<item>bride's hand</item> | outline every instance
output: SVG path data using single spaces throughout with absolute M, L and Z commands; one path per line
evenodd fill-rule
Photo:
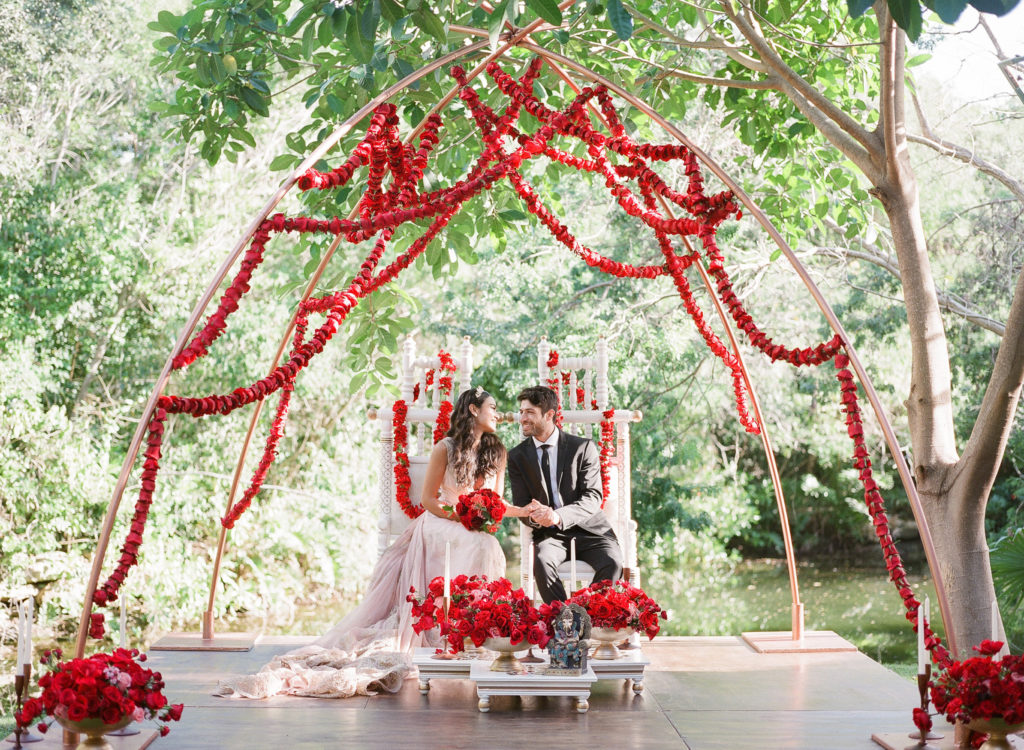
M 537 500 L 533 499 L 527 506 L 521 507 L 510 504 L 506 504 L 506 510 L 505 515 L 508 516 L 521 518 L 530 516 L 532 512 L 542 506 Z

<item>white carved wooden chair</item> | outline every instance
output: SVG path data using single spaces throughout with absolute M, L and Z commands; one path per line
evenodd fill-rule
M 430 386 L 425 380 L 429 369 L 439 370 L 440 361 L 437 355 L 417 356 L 415 341 L 410 335 L 402 343 L 400 397 L 407 405 L 409 471 L 411 482 L 409 497 L 413 506 L 419 506 L 426 468 L 433 445 L 432 435 L 440 401 L 439 376 L 435 376 Z M 563 402 L 563 429 L 598 440 L 603 413 L 609 406 L 607 342 L 600 338 L 593 357 L 560 357 L 557 367 L 558 387 Z M 639 584 L 636 542 L 636 526 L 631 514 L 629 424 L 637 418 L 632 411 L 615 410 L 613 418 L 615 425 L 615 448 L 610 467 L 610 492 L 604 509 L 618 537 L 626 572 L 631 582 Z M 380 426 L 378 557 L 412 522 L 397 502 L 394 474 L 394 434 L 391 408 L 377 415 Z M 451 397 L 453 401 L 469 387 L 474 366 L 472 344 L 466 336 L 454 357 L 456 368 Z M 581 561 L 576 562 L 577 582 L 570 581 L 570 563 L 566 562 L 558 570 L 569 591 L 590 584 L 594 569 Z M 528 591 L 530 580 L 527 560 L 532 530 L 520 522 L 521 567 L 521 585 Z M 552 346 L 543 338 L 538 348 L 537 382 L 547 386 L 552 373 L 547 364 Z M 576 393 L 577 386 L 584 390 L 583 408 L 578 408 Z M 561 372 L 568 373 L 568 383 L 562 384 Z M 513 419 L 518 422 L 518 405 Z
M 417 357 L 415 341 L 411 335 L 402 342 L 400 382 L 400 397 L 407 405 L 409 471 L 411 482 L 409 498 L 413 506 L 420 506 L 426 468 L 433 445 L 433 431 L 440 403 L 440 360 L 437 354 Z M 381 441 L 379 472 L 380 505 L 378 523 L 378 556 L 397 539 L 412 521 L 397 502 L 394 472 L 394 434 L 391 408 L 379 415 Z M 473 350 L 469 337 L 465 337 L 453 357 L 456 367 L 450 399 L 454 402 L 462 392 L 469 387 L 473 368 Z M 436 370 L 432 385 L 427 385 L 427 370 Z
M 594 357 L 566 357 L 560 352 L 557 366 L 553 370 L 547 366 L 552 348 L 546 338 L 542 338 L 537 353 L 538 383 L 558 389 L 563 409 L 563 430 L 599 441 L 600 425 L 609 400 L 607 342 L 602 338 L 598 340 Z M 639 585 L 639 572 L 637 566 L 636 524 L 631 515 L 629 423 L 636 418 L 632 411 L 614 410 L 613 421 L 615 425 L 614 451 L 610 463 L 610 490 L 604 508 L 618 539 L 624 563 L 624 577 L 628 576 L 630 582 Z M 576 560 L 576 581 L 571 580 L 571 565 L 568 561 L 559 566 L 558 573 L 569 593 L 590 584 L 594 574 L 592 567 L 582 561 Z M 530 591 L 529 549 L 532 538 L 532 528 L 520 523 L 521 571 L 521 583 L 525 591 Z M 577 403 L 577 386 L 583 390 L 583 405 Z M 563 383 L 562 373 L 568 373 L 568 383 Z M 557 377 L 557 385 L 548 381 Z

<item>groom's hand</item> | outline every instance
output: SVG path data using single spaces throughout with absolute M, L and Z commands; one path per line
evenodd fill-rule
M 553 509 L 546 505 L 542 505 L 535 510 L 530 515 L 531 520 L 541 526 L 548 527 L 560 524 L 560 519 Z

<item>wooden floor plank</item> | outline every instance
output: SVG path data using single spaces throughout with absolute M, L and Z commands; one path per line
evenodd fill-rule
M 739 636 L 707 638 L 658 638 L 643 645 L 650 662 L 643 693 L 635 696 L 626 680 L 600 681 L 593 685 L 588 714 L 578 714 L 570 697 L 494 696 L 489 714 L 478 712 L 475 686 L 468 680 L 434 680 L 427 696 L 419 694 L 417 679 L 406 680 L 399 693 L 339 700 L 318 700 L 283 696 L 261 701 L 225 699 L 210 695 L 220 677 L 257 670 L 266 661 L 309 640 L 264 638 L 248 653 L 157 652 L 152 655 L 151 666 L 165 674 L 167 696 L 187 706 L 182 722 L 153 744 L 153 750 L 188 749 L 248 750 L 252 748 L 407 748 L 418 750 L 461 748 L 547 748 L 570 744 L 589 750 L 604 748 L 638 748 L 642 750 L 819 750 L 828 749 L 877 750 L 871 734 L 908 732 L 917 687 L 858 652 L 758 653 Z

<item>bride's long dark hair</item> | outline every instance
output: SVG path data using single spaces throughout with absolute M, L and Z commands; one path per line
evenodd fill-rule
M 455 480 L 460 487 L 469 485 L 473 479 L 495 475 L 503 464 L 506 452 L 504 445 L 495 433 L 483 432 L 474 458 L 472 450 L 474 442 L 473 427 L 477 417 L 470 410 L 471 406 L 481 407 L 492 394 L 478 387 L 463 392 L 456 401 L 451 418 L 447 436 L 451 438 L 453 443 L 454 455 L 450 458 Z

